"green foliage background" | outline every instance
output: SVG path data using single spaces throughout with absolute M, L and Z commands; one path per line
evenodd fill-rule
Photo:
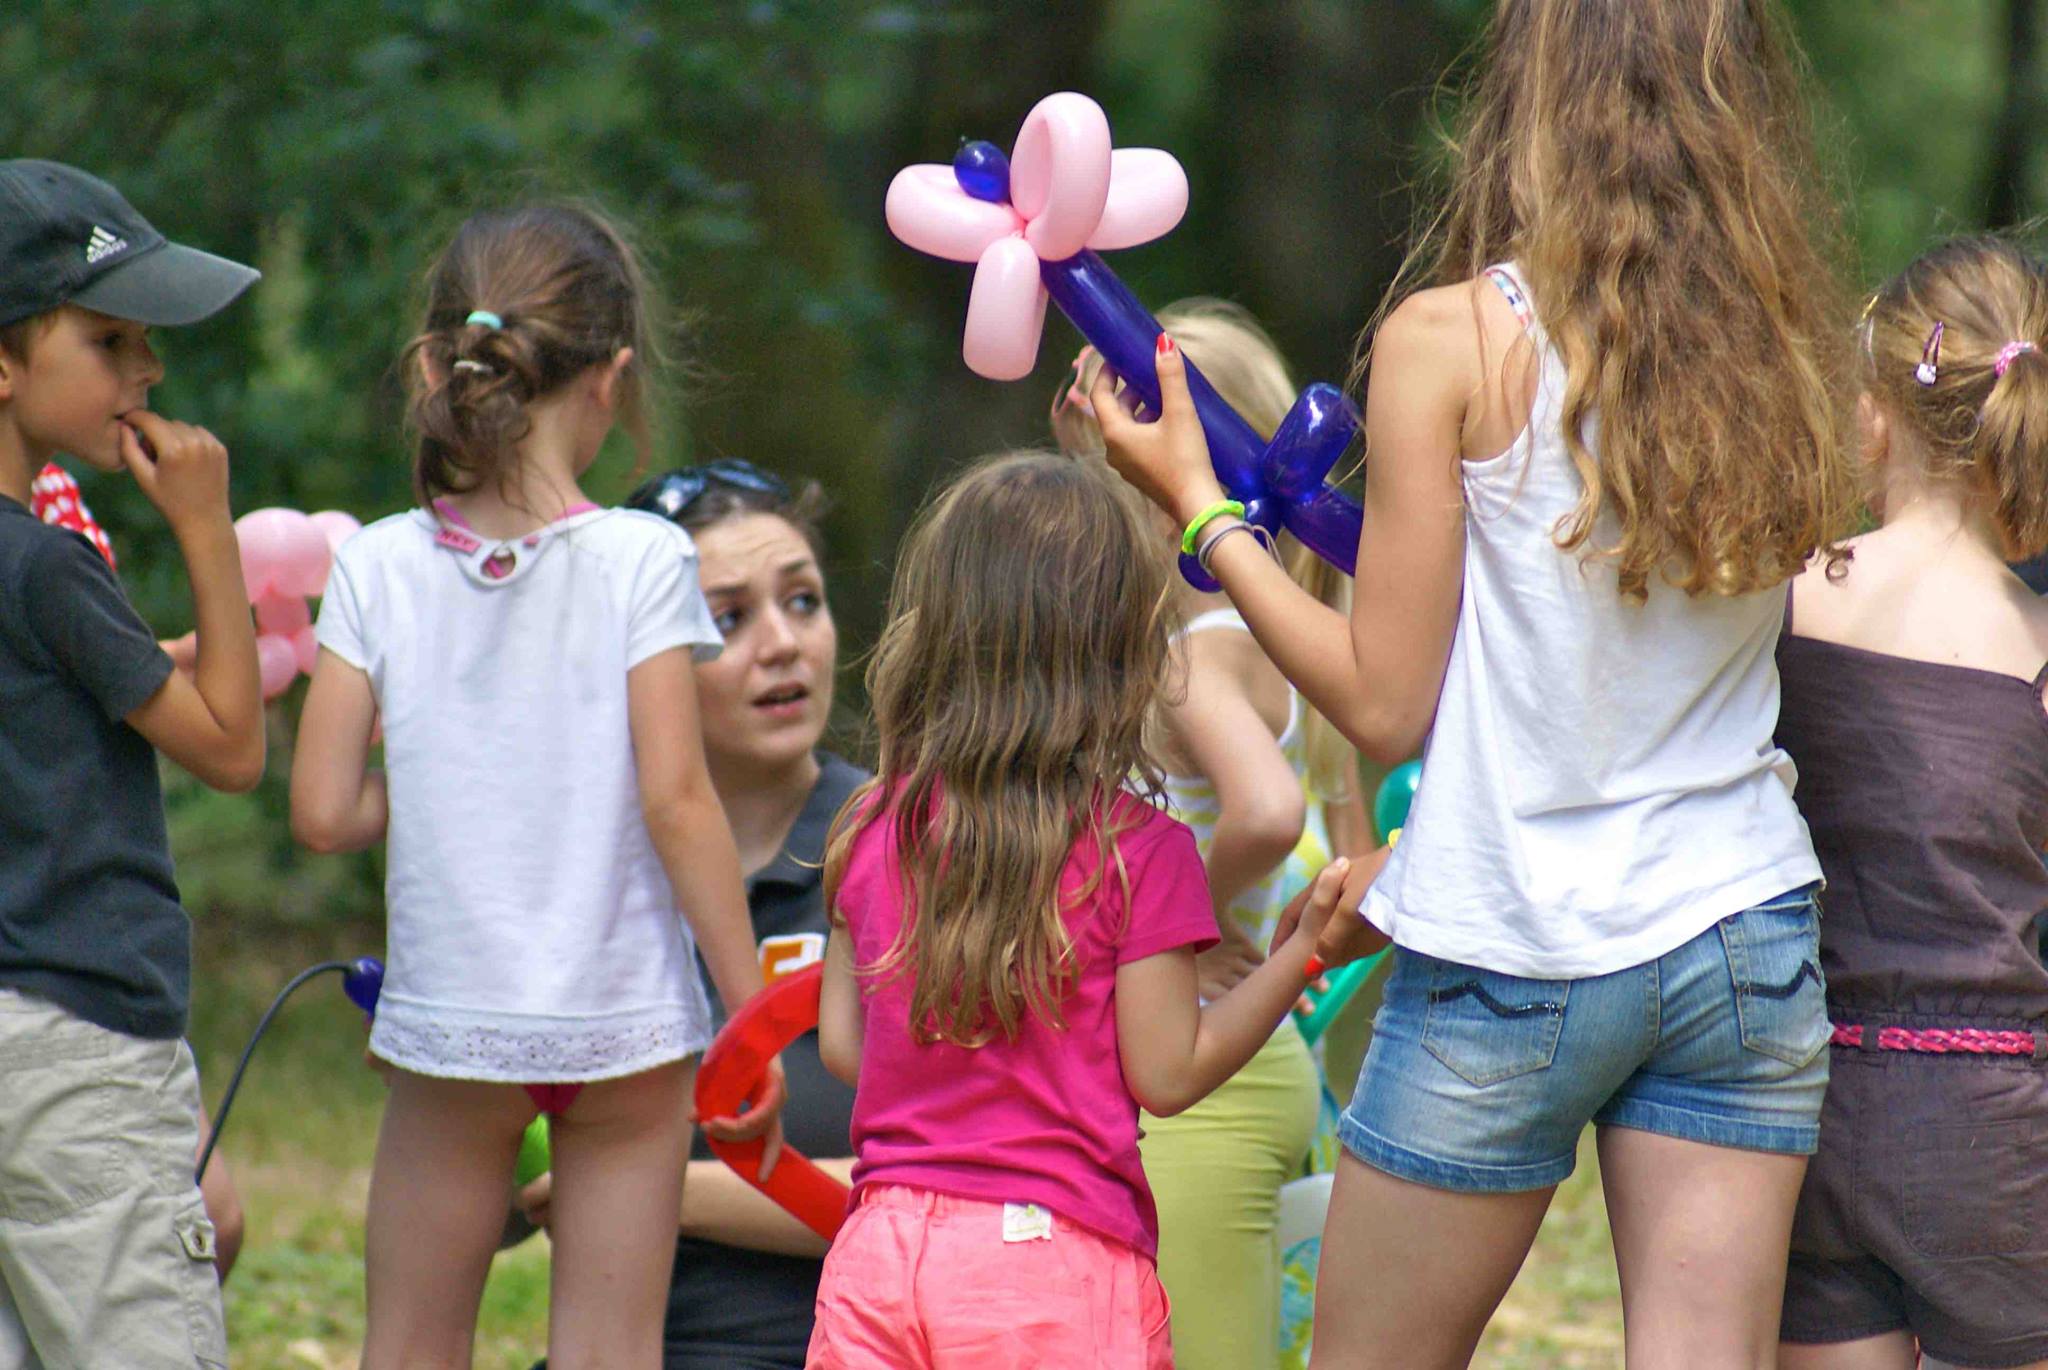
M 1118 268 L 1147 302 L 1200 293 L 1235 296 L 1269 321 L 1304 377 L 1347 375 L 1355 337 L 1397 264 L 1417 179 L 1431 157 L 1436 85 L 1482 25 L 1486 0 L 1134 0 L 992 4 L 931 0 L 701 2 L 370 0 L 33 0 L 0 22 L 0 150 L 85 165 L 112 179 L 172 237 L 261 264 L 263 285 L 220 319 L 161 340 L 170 366 L 159 408 L 221 431 L 236 459 L 236 507 L 344 508 L 369 519 L 409 498 L 391 359 L 409 334 L 423 265 L 467 210 L 545 192 L 594 197 L 635 224 L 681 314 L 693 370 L 656 463 L 735 454 L 826 483 L 838 608 L 855 644 L 874 628 L 896 533 L 934 476 L 986 450 L 1044 439 L 1042 412 L 1074 337 L 1055 314 L 1035 381 L 993 386 L 957 362 L 968 271 L 907 253 L 882 229 L 882 190 L 904 162 L 946 159 L 961 136 L 1009 141 L 1035 96 L 1063 87 L 1091 91 L 1109 107 L 1119 141 L 1174 148 L 1195 186 L 1190 216 L 1167 240 L 1119 256 Z M 1895 266 L 1935 235 L 1981 221 L 2000 111 L 2028 111 L 2033 92 L 2005 81 L 2014 0 L 1803 0 L 1796 5 L 1869 275 Z M 301 861 L 283 835 L 283 766 L 290 740 L 280 727 L 279 767 L 254 802 L 173 784 L 180 869 L 190 904 L 301 919 L 375 908 L 376 860 Z M 136 600 L 166 634 L 187 625 L 182 573 L 162 525 L 128 482 L 99 479 L 87 495 L 114 534 Z M 625 495 L 634 461 L 622 450 L 599 467 L 599 498 Z
M 734 453 L 827 485 L 837 607 L 855 646 L 873 631 L 898 530 L 936 475 L 989 449 L 1044 440 L 1043 407 L 1075 339 L 1055 314 L 1036 379 L 1003 387 L 970 376 L 956 355 L 969 273 L 913 255 L 885 235 L 879 203 L 895 167 L 946 158 L 964 135 L 1008 142 L 1033 99 L 1069 86 L 1102 98 L 1122 143 L 1167 146 L 1189 166 L 1194 198 L 1187 222 L 1163 242 L 1120 255 L 1117 268 L 1150 303 L 1200 291 L 1239 298 L 1270 323 L 1305 377 L 1346 375 L 1356 335 L 1396 266 L 1419 172 L 1428 166 L 1434 86 L 1476 34 L 1485 0 L 1019 0 L 757 0 L 753 3 L 157 0 L 27 0 L 0 22 L 0 150 L 73 161 L 107 175 L 172 236 L 262 265 L 266 282 L 224 317 L 162 339 L 170 369 L 159 407 L 218 430 L 234 450 L 236 506 L 344 507 L 367 519 L 402 506 L 408 489 L 391 362 L 412 327 L 418 276 L 455 221 L 475 206 L 543 192 L 594 196 L 635 224 L 683 318 L 694 370 L 657 457 L 661 464 Z M 1993 147 L 2001 115 L 2031 112 L 2031 90 L 2007 80 L 2014 16 L 2032 0 L 1798 0 L 1794 7 L 1847 184 L 1866 273 L 1889 270 L 1937 233 L 1978 223 L 1991 197 Z M 288 711 L 279 711 L 276 773 L 252 803 L 172 784 L 181 875 L 194 910 L 311 919 L 375 909 L 376 858 L 313 861 L 293 854 L 282 824 Z M 114 534 L 134 596 L 165 633 L 189 622 L 180 566 L 155 514 L 126 481 L 95 480 L 87 494 Z M 634 475 L 623 449 L 599 467 L 598 497 L 621 496 Z
M 1121 143 L 1166 146 L 1187 164 L 1194 196 L 1187 221 L 1164 241 L 1117 256 L 1117 270 L 1154 306 L 1192 292 L 1236 297 L 1269 323 L 1305 378 L 1346 376 L 1357 335 L 1394 270 L 1432 144 L 1437 81 L 1468 50 L 1490 0 L 297 0 L 12 0 L 0 18 L 0 155 L 66 159 L 108 176 L 173 237 L 262 265 L 267 279 L 245 302 L 209 324 L 159 338 L 170 367 L 158 407 L 217 430 L 233 448 L 235 507 L 345 508 L 366 519 L 403 507 L 408 485 L 391 364 L 413 325 L 417 279 L 456 221 L 475 206 L 541 193 L 592 195 L 634 223 L 683 319 L 693 371 L 655 460 L 664 465 L 729 453 L 823 482 L 836 503 L 827 528 L 836 607 L 852 658 L 876 626 L 896 537 L 932 480 L 980 453 L 1045 440 L 1045 405 L 1077 339 L 1055 314 L 1034 380 L 998 386 L 969 375 L 957 356 L 969 271 L 915 256 L 885 235 L 880 201 L 897 166 L 948 158 L 962 136 L 1008 143 L 1033 100 L 1072 87 L 1102 99 Z M 2034 212 L 2040 0 L 1788 0 L 1812 63 L 1826 143 L 1850 205 L 1861 274 L 1873 282 L 1938 235 Z M 360 1064 L 360 1019 L 336 994 L 311 992 L 278 1020 L 224 1146 L 250 1210 L 250 1248 L 227 1291 L 238 1365 L 324 1367 L 354 1364 L 361 1340 L 361 1212 L 381 1086 Z M 254 797 L 220 797 L 167 770 L 179 880 L 198 922 L 194 1038 L 213 1102 L 251 1024 L 284 978 L 312 960 L 379 948 L 379 857 L 306 857 L 287 837 L 285 791 L 295 698 L 273 711 L 272 773 Z M 1619 1300 L 1591 1159 L 1562 1192 L 1480 1355 L 1484 1365 L 1556 1367 L 1619 1363 Z M 132 594 L 162 633 L 190 626 L 181 566 L 156 514 L 126 480 L 94 478 L 87 496 L 113 532 Z M 478 1364 L 525 1367 L 545 1342 L 547 1252 L 534 1242 L 501 1259 L 486 1298 Z M 630 488 L 633 457 L 622 449 L 600 463 L 592 493 L 614 499 Z

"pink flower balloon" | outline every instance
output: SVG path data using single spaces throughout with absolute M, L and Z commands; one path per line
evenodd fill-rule
M 1027 116 L 1017 138 L 1008 169 L 1008 204 L 968 194 L 952 167 L 930 163 L 905 167 L 892 180 L 884 206 L 890 231 L 910 247 L 945 259 L 977 262 L 962 353 L 971 370 L 994 380 L 1015 380 L 1029 374 L 1037 354 L 1048 296 L 1038 276 L 1039 263 L 1067 260 L 1086 250 L 1116 250 L 1156 239 L 1177 224 L 1188 206 L 1188 185 L 1184 170 L 1171 154 L 1155 149 L 1112 150 L 1107 119 L 1097 102 L 1076 92 L 1060 92 L 1042 99 Z
M 294 595 L 285 595 L 271 592 L 255 602 L 255 619 L 259 633 L 289 635 L 312 625 L 311 611 L 305 598 Z
M 332 559 L 327 537 L 306 513 L 286 508 L 263 508 L 243 515 L 235 524 L 247 592 L 253 604 L 273 593 L 305 597 L 322 593 Z
M 275 634 L 264 633 L 257 636 L 256 643 L 262 697 L 266 700 L 274 699 L 285 692 L 299 673 L 300 667 L 298 656 L 289 637 Z
M 328 510 L 312 513 L 309 518 L 325 537 L 331 553 L 338 553 L 342 544 L 362 528 L 359 520 L 345 511 Z

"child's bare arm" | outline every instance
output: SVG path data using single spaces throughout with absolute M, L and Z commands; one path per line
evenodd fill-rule
M 1462 441 L 1469 403 L 1485 380 L 1468 286 L 1421 291 L 1391 313 L 1376 337 L 1367 404 L 1368 464 L 1351 620 L 1298 586 L 1250 537 L 1232 537 L 1218 544 L 1210 567 L 1281 672 L 1368 757 L 1387 765 L 1412 757 L 1429 730 L 1456 626 L 1463 567 Z M 1139 423 L 1122 408 L 1109 372 L 1098 378 L 1090 396 L 1114 468 L 1181 524 L 1223 497 L 1186 384 L 1183 358 L 1176 347 L 1157 358 L 1163 412 L 1156 423 Z
M 735 843 L 703 755 L 694 672 L 688 651 L 680 648 L 659 654 L 633 668 L 628 678 L 630 719 L 642 810 L 656 849 L 727 1011 L 736 1012 L 763 984 Z
M 1259 1050 L 1297 1001 L 1308 978 L 1306 968 L 1315 939 L 1348 891 L 1348 863 L 1341 858 L 1331 863 L 1287 911 L 1299 923 L 1294 934 L 1268 960 L 1223 998 L 1201 1007 L 1196 996 L 1194 952 L 1186 947 L 1129 962 L 1117 968 L 1115 991 L 1118 1045 L 1124 1081 L 1138 1104 L 1157 1116 L 1173 1116 L 1201 1100 L 1236 1072 Z
M 629 715 L 643 813 L 651 839 L 727 1012 L 735 1012 L 764 987 L 735 841 L 708 771 L 702 745 L 695 678 L 689 650 L 680 647 L 660 653 L 633 667 L 628 676 Z M 770 1141 L 761 1172 L 767 1175 L 780 1148 L 780 1108 L 784 1098 L 780 1062 L 771 1067 L 768 1093 L 737 1120 L 703 1120 L 707 1130 L 723 1140 L 743 1140 L 766 1134 Z
M 192 675 L 174 671 L 152 697 L 125 719 L 165 755 L 211 786 L 227 791 L 248 791 L 262 778 L 265 754 L 263 717 L 254 633 L 227 496 L 228 457 L 225 447 L 206 430 L 137 410 L 123 416 L 121 455 L 146 496 L 163 512 L 185 559 L 194 602 L 197 642 Z
M 1198 774 L 1207 779 L 1216 792 L 1219 814 L 1205 863 L 1213 901 L 1220 917 L 1233 900 L 1289 856 L 1299 840 L 1305 820 L 1305 801 L 1299 782 L 1268 725 L 1253 703 L 1248 677 L 1260 653 L 1254 640 L 1235 631 L 1197 633 L 1188 640 L 1189 670 L 1185 693 L 1164 710 L 1169 731 Z
M 836 926 L 831 931 L 824 962 L 818 1029 L 820 1053 L 826 1069 L 848 1086 L 857 1086 L 864 1043 L 864 1025 L 852 938 L 845 928 Z
M 333 652 L 322 648 L 301 714 L 293 762 L 290 792 L 291 825 L 295 839 L 313 851 L 327 853 L 357 851 L 372 845 L 384 837 L 388 819 L 388 795 L 384 773 L 367 767 L 377 716 L 375 696 L 368 675 Z

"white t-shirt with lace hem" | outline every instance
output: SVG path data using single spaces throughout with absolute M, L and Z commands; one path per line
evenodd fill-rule
M 388 968 L 370 1045 L 379 1058 L 429 1076 L 520 1083 L 574 1082 L 621 1077 L 702 1051 L 711 1036 L 711 1017 L 694 964 L 694 945 L 642 817 L 627 703 L 627 671 L 662 652 L 684 647 L 703 660 L 723 645 L 698 585 L 694 546 L 684 531 L 648 513 L 592 509 L 509 543 L 491 543 L 416 509 L 369 525 L 338 552 L 318 624 L 321 645 L 368 674 L 381 714 L 390 805 L 387 845 Z

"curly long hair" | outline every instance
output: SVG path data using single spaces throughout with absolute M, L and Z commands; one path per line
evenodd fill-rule
M 1171 615 L 1166 566 L 1147 546 L 1150 535 L 1103 476 L 1054 454 L 1025 452 L 981 461 L 936 495 L 908 534 L 896 567 L 886 623 L 866 676 L 880 759 L 876 776 L 847 800 L 828 843 L 824 876 L 826 907 L 834 909 L 853 844 L 873 824 L 892 823 L 905 905 L 899 935 L 887 955 L 859 969 L 870 980 L 909 974 L 912 1030 L 922 1040 L 974 1045 L 1016 1038 L 1029 1014 L 1062 1028 L 1061 1004 L 1077 968 L 1064 915 L 1122 869 L 1114 840 L 1145 814 L 1130 792 L 1156 801 L 1162 773 L 1147 744 L 1147 720 L 1169 678 Z M 1100 858 L 1089 881 L 1062 900 L 1061 877 L 1077 842 L 1093 839 Z
M 1835 200 L 1814 156 L 1804 63 L 1776 0 L 1686 0 L 1682 3 L 1629 3 L 1624 0 L 1500 0 L 1448 151 L 1449 195 L 1421 231 L 1388 301 L 1420 285 L 1467 281 L 1503 259 L 1525 267 L 1538 313 L 1567 370 L 1561 425 L 1585 494 L 1555 532 L 1559 547 L 1614 566 L 1622 596 L 1640 601 L 1654 578 L 1695 594 L 1741 595 L 1780 583 L 1851 527 L 1859 494 L 1842 437 L 1849 328 Z

